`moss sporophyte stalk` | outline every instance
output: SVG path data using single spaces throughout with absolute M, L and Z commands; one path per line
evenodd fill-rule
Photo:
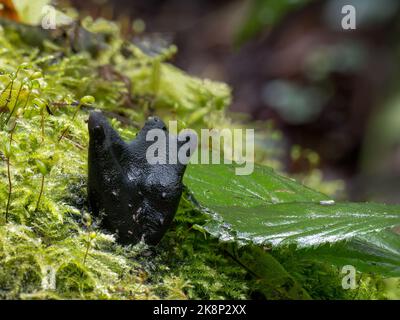
M 322 299 L 387 298 L 388 281 L 396 281 L 394 250 L 390 250 L 398 240 L 386 229 L 396 223 L 396 208 L 377 205 L 369 207 L 336 203 L 328 206 L 318 203 L 331 199 L 257 165 L 252 176 L 237 177 L 232 166 L 188 166 L 183 182 L 184 167 L 152 170 L 136 163 L 136 153 L 142 142 L 141 135 L 146 125 L 155 126 L 155 115 L 165 122 L 176 120 L 180 129 L 189 127 L 195 130 L 246 127 L 226 116 L 226 109 L 231 99 L 230 88 L 225 84 L 192 77 L 167 62 L 176 52 L 175 46 L 147 55 L 140 47 L 122 38 L 117 25 L 108 21 L 87 19 L 66 28 L 67 40 L 41 28 L 1 20 L 0 43 L 0 297 L 10 299 L 69 299 L 241 299 L 260 297 L 287 299 L 313 298 Z M 343 290 L 337 262 L 347 258 L 350 251 L 364 257 L 353 262 L 364 272 L 358 281 L 357 293 Z M 256 161 L 280 168 L 273 155 L 280 154 L 273 143 L 257 143 Z M 336 242 L 330 243 L 328 237 L 320 236 L 318 245 L 311 244 L 316 238 L 302 236 L 302 227 L 313 235 L 322 233 L 321 226 L 333 225 Z M 271 142 L 273 129 L 263 124 L 254 139 Z M 280 240 L 279 235 L 289 232 L 285 228 L 295 229 L 281 246 L 272 247 L 273 241 L 263 244 L 262 239 Z M 334 193 L 336 188 L 316 180 L 316 186 Z M 352 217 L 362 213 L 365 218 L 349 220 L 338 209 Z M 361 233 L 371 228 L 385 233 Z M 313 219 L 300 219 L 302 214 L 312 214 Z M 163 188 L 166 180 L 176 188 Z M 382 212 L 375 219 L 371 212 Z M 113 220 L 116 213 L 124 219 Z M 149 116 L 153 116 L 151 123 L 145 123 Z M 351 226 L 351 232 L 346 229 L 345 222 Z

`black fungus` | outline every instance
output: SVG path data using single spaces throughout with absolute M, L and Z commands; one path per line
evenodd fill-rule
M 116 233 L 118 242 L 125 244 L 134 244 L 142 240 L 147 244 L 156 245 L 164 235 L 172 221 L 178 207 L 183 187 L 182 180 L 186 166 L 182 164 L 150 164 L 146 158 L 146 151 L 153 141 L 146 141 L 146 135 L 149 130 L 154 129 L 166 130 L 164 122 L 155 117 L 149 118 L 135 139 L 128 143 L 122 140 L 119 135 L 110 125 L 105 117 L 99 112 L 91 112 L 88 123 L 90 139 L 88 165 L 89 169 L 88 184 L 88 197 L 90 210 L 94 216 L 101 218 L 101 226 L 110 232 Z M 166 131 L 167 137 L 174 137 Z M 167 146 L 166 151 L 167 158 L 169 149 Z M 178 147 L 182 142 L 178 142 Z

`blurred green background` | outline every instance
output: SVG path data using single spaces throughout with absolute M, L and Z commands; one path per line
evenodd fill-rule
M 135 41 L 146 39 L 163 47 L 173 42 L 180 49 L 173 63 L 197 76 L 228 82 L 233 88 L 233 101 L 230 111 L 244 113 L 253 120 L 272 121 L 281 133 L 279 143 L 285 151 L 281 158 L 285 170 L 294 175 L 304 175 L 317 168 L 327 180 L 343 180 L 347 190 L 342 197 L 353 200 L 369 200 L 398 203 L 400 196 L 400 137 L 399 50 L 399 30 L 400 2 L 395 0 L 226 0 L 94 0 L 86 1 L 70 0 L 55 2 L 61 6 L 72 5 L 81 16 L 103 17 L 120 21 L 126 35 Z M 356 30 L 342 30 L 341 23 L 344 16 L 341 11 L 345 4 L 352 4 L 356 10 Z

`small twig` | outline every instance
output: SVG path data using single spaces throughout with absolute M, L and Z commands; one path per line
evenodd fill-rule
M 74 146 L 80 150 L 84 150 L 86 147 L 79 144 L 71 139 L 67 138 L 69 137 L 64 137 L 65 140 L 68 141 Z
M 60 142 L 64 136 L 67 131 L 68 131 L 70 126 L 67 126 L 63 132 L 62 133 L 58 140 L 58 142 Z M 74 121 L 75 118 L 80 109 L 80 107 L 78 106 L 72 117 L 71 121 Z
M 56 107 L 73 106 L 78 106 L 79 104 L 79 102 L 77 101 L 70 103 L 63 102 L 59 102 L 55 101 L 57 102 L 51 102 L 51 105 Z

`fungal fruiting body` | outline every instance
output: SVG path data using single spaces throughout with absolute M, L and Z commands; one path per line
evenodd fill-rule
M 91 112 L 89 118 L 88 125 L 90 141 L 89 145 L 88 170 L 88 197 L 90 209 L 93 215 L 101 218 L 101 224 L 103 228 L 117 235 L 117 240 L 123 244 L 134 244 L 142 240 L 148 244 L 154 245 L 159 242 L 171 223 L 178 207 L 183 187 L 182 180 L 186 165 L 181 163 L 171 164 L 149 163 L 146 157 L 147 148 L 154 142 L 146 141 L 147 133 L 153 129 L 163 130 L 167 137 L 177 139 L 167 131 L 163 121 L 155 117 L 149 118 L 134 140 L 128 143 L 122 140 L 118 133 L 114 130 L 103 115 L 99 112 Z M 169 148 L 165 148 L 167 154 Z

